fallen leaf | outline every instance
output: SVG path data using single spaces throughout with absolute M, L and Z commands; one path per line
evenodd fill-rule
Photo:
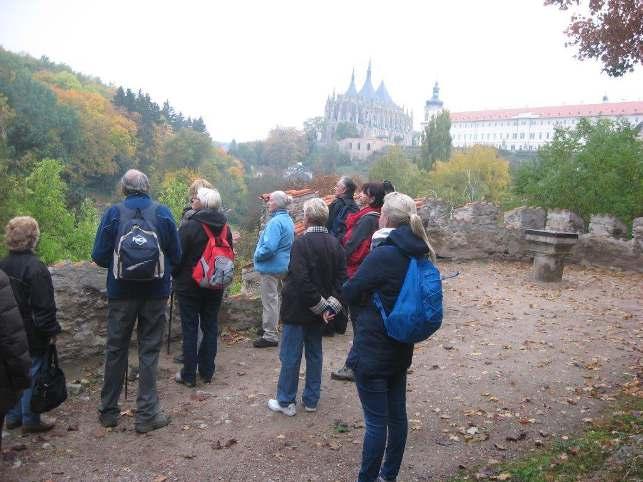
M 503 472 L 496 477 L 497 480 L 503 481 L 511 479 L 511 473 L 507 472 Z
M 500 444 L 496 443 L 494 443 L 494 446 L 497 450 L 504 451 L 508 449 L 504 446 Z
M 153 480 L 153 482 L 163 482 L 167 481 L 167 477 L 163 475 L 157 475 Z

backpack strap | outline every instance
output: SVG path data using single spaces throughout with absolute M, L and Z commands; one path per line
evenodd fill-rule
M 227 240 L 228 232 L 228 224 L 224 224 L 218 237 L 214 236 L 213 232 L 211 230 L 205 223 L 201 223 L 201 224 L 210 240 L 214 240 L 216 246 L 230 247 L 230 246 Z
M 374 291 L 372 296 L 373 302 L 378 309 L 381 315 L 383 320 L 385 321 L 388 315 L 387 315 L 383 305 L 379 291 Z M 396 249 L 404 256 L 409 259 L 409 264 L 413 258 L 409 256 L 405 253 L 396 245 L 391 244 L 381 247 L 385 247 L 387 246 Z M 371 214 L 370 212 L 366 215 Z M 380 213 L 374 213 L 379 214 Z M 408 267 L 407 270 L 408 272 Z

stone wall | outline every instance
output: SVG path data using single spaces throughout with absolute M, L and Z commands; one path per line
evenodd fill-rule
M 451 211 L 443 200 L 429 198 L 419 203 L 418 209 L 438 256 L 460 260 L 490 257 L 519 260 L 532 259 L 524 233 L 525 229 L 544 229 L 579 233 L 579 241 L 572 250 L 570 261 L 586 265 L 591 265 L 643 272 L 643 218 L 634 219 L 631 239 L 626 239 L 627 227 L 613 216 L 603 214 L 592 216 L 587 231 L 583 219 L 572 211 L 558 209 L 546 211 L 538 207 L 519 207 L 503 214 L 497 206 L 484 202 L 474 202 Z
M 105 285 L 106 270 L 91 263 L 63 263 L 50 267 L 57 306 L 57 316 L 63 331 L 58 337 L 61 358 L 64 360 L 85 358 L 103 354 L 107 332 L 107 302 Z M 225 296 L 219 315 L 219 326 L 239 330 L 259 326 L 261 322 L 261 302 L 257 297 L 245 294 L 233 296 Z M 170 335 L 173 340 L 179 340 L 181 335 L 181 323 L 177 300 L 175 299 L 172 317 L 172 329 Z M 174 342 L 174 349 L 178 354 L 180 342 Z M 166 324 L 164 339 L 164 344 L 168 333 Z M 132 340 L 137 340 L 135 331 Z

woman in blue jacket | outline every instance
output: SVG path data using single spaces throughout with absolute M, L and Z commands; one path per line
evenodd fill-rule
M 366 304 L 359 313 L 353 345 L 347 361 L 347 366 L 354 370 L 357 388 L 364 414 L 366 428 L 365 432 L 359 481 L 375 481 L 378 477 L 385 481 L 394 481 L 398 474 L 403 456 L 408 428 L 406 409 L 406 373 L 412 361 L 413 345 L 398 342 L 387 335 L 383 320 L 373 302 Z M 393 191 L 385 197 L 379 221 L 380 228 L 393 228 L 388 237 L 367 256 L 354 276 L 342 288 L 342 297 L 346 303 L 353 304 L 364 298 L 371 300 L 374 292 L 378 290 L 386 313 L 392 310 L 403 283 L 411 257 L 429 256 L 434 262 L 435 257 L 413 200 L 407 195 Z
M 261 295 L 263 308 L 262 321 L 263 335 L 254 341 L 254 346 L 258 348 L 273 347 L 278 345 L 279 337 L 277 329 L 280 309 L 279 301 L 283 280 L 288 270 L 291 249 L 294 238 L 294 224 L 287 210 L 288 206 L 292 203 L 292 198 L 283 191 L 276 191 L 270 194 L 267 204 L 270 217 L 264 229 L 260 234 L 254 254 L 254 268 L 261 276 Z

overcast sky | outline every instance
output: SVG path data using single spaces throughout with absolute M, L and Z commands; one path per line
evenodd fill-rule
M 641 67 L 620 79 L 610 79 L 596 62 L 574 60 L 574 49 L 564 47 L 564 31 L 569 14 L 543 5 L 543 0 L 343 1 L 272 0 L 245 1 L 171 0 L 0 0 L 0 45 L 9 50 L 66 63 L 76 71 L 100 77 L 105 82 L 146 91 L 160 104 L 166 99 L 187 116 L 203 116 L 213 138 L 220 141 L 261 139 L 276 125 L 300 127 L 306 118 L 323 115 L 326 98 L 335 90 L 342 94 L 349 85 L 351 70 L 355 67 L 357 88 L 361 88 L 370 58 L 375 89 L 383 78 L 394 101 L 414 111 L 416 128 L 422 119 L 423 106 L 436 80 L 440 82 L 442 99 L 451 111 L 599 102 L 605 93 L 611 101 L 643 99 L 643 73 Z

